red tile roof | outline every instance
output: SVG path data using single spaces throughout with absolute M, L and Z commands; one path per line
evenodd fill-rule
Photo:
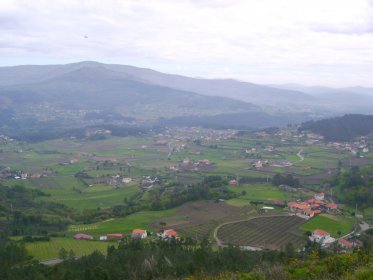
M 328 203 L 330 204 L 326 204 L 325 206 L 330 209 L 337 209 L 337 204 L 333 203 Z
M 342 245 L 349 248 L 353 247 L 353 244 L 349 241 L 345 239 L 339 239 L 339 240 L 338 242 Z
M 134 229 L 132 232 L 132 234 L 141 235 L 146 232 L 146 230 L 140 229 Z
M 76 234 L 74 236 L 75 239 L 87 239 L 91 240 L 94 238 L 90 235 L 80 233 Z
M 121 238 L 124 236 L 121 234 L 113 233 L 109 233 L 105 235 L 108 237 L 119 238 Z
M 321 236 L 325 235 L 329 235 L 329 233 L 321 229 L 317 229 L 313 231 L 314 236 L 315 235 L 319 235 Z
M 168 230 L 164 230 L 164 235 L 168 237 L 177 237 L 177 232 L 175 230 L 171 229 L 166 229 Z

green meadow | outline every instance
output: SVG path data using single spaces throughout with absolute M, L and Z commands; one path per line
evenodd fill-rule
M 140 228 L 150 230 L 155 230 L 149 226 L 149 223 L 157 219 L 164 217 L 173 213 L 176 209 L 168 209 L 170 210 L 158 211 L 143 211 L 135 213 L 123 218 L 114 218 L 104 221 L 96 223 L 90 224 L 72 225 L 68 228 L 68 232 L 72 235 L 76 233 L 88 233 L 97 236 L 101 234 L 110 233 L 120 233 L 129 234 L 132 230 L 136 228 Z
M 59 257 L 59 251 L 63 248 L 69 252 L 71 250 L 74 252 L 75 256 L 82 256 L 87 255 L 95 251 L 100 251 L 106 255 L 107 247 L 112 245 L 117 246 L 118 243 L 114 242 L 108 242 L 85 240 L 78 240 L 70 238 L 53 238 L 49 241 L 44 241 L 28 243 L 25 244 L 25 247 L 31 256 L 40 261 Z
M 301 230 L 306 231 L 312 231 L 316 229 L 322 229 L 330 233 L 332 237 L 336 238 L 347 234 L 352 231 L 355 219 L 351 217 L 339 216 L 325 214 L 321 214 L 311 219 L 301 226 Z M 340 235 L 338 234 L 340 231 Z

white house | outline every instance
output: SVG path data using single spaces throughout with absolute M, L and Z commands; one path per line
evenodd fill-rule
M 314 197 L 315 199 L 320 200 L 324 200 L 325 198 L 325 194 L 323 193 L 317 193 L 319 194 L 315 194 Z
M 102 241 L 106 241 L 107 240 L 107 236 L 100 236 L 99 240 Z
M 312 236 L 311 236 L 313 240 L 314 241 L 318 242 L 322 240 L 323 239 L 329 238 L 330 236 L 330 234 L 329 233 L 325 231 L 320 229 L 317 229 L 312 232 Z
M 309 237 L 311 241 L 314 241 L 321 244 L 322 246 L 326 246 L 334 242 L 335 242 L 335 238 L 331 237 L 329 233 L 325 231 L 320 229 L 317 229 L 312 232 L 312 236 Z
M 126 177 L 122 179 L 122 183 L 127 184 L 131 182 L 133 180 L 131 178 L 127 177 Z

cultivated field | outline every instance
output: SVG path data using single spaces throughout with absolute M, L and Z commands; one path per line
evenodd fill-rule
M 305 220 L 295 216 L 274 216 L 272 217 L 261 217 L 250 219 L 252 220 L 226 224 L 220 227 L 217 232 L 217 238 L 225 244 L 231 244 L 236 245 L 257 247 L 269 249 L 281 249 L 291 242 L 294 246 L 299 247 L 304 244 L 305 238 L 299 230 L 299 227 Z
M 59 252 L 61 248 L 63 248 L 68 251 L 72 250 L 75 254 L 75 256 L 82 256 L 87 255 L 97 250 L 103 253 L 106 253 L 107 247 L 112 245 L 117 246 L 118 243 L 114 242 L 91 241 L 87 240 L 77 240 L 70 238 L 53 238 L 49 241 L 35 242 L 30 243 L 26 243 L 26 248 L 29 253 L 33 257 L 38 260 L 45 260 L 53 258 L 58 258 Z

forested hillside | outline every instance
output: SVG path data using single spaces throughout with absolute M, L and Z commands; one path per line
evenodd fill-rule
M 373 131 L 373 116 L 369 115 L 352 114 L 350 115 L 346 115 L 342 117 L 338 117 L 329 119 L 325 119 L 317 121 L 310 121 L 306 122 L 301 125 L 300 130 L 303 131 L 308 130 L 320 134 L 324 136 L 325 140 L 332 141 L 347 141 L 359 136 L 363 136 L 367 135 Z

